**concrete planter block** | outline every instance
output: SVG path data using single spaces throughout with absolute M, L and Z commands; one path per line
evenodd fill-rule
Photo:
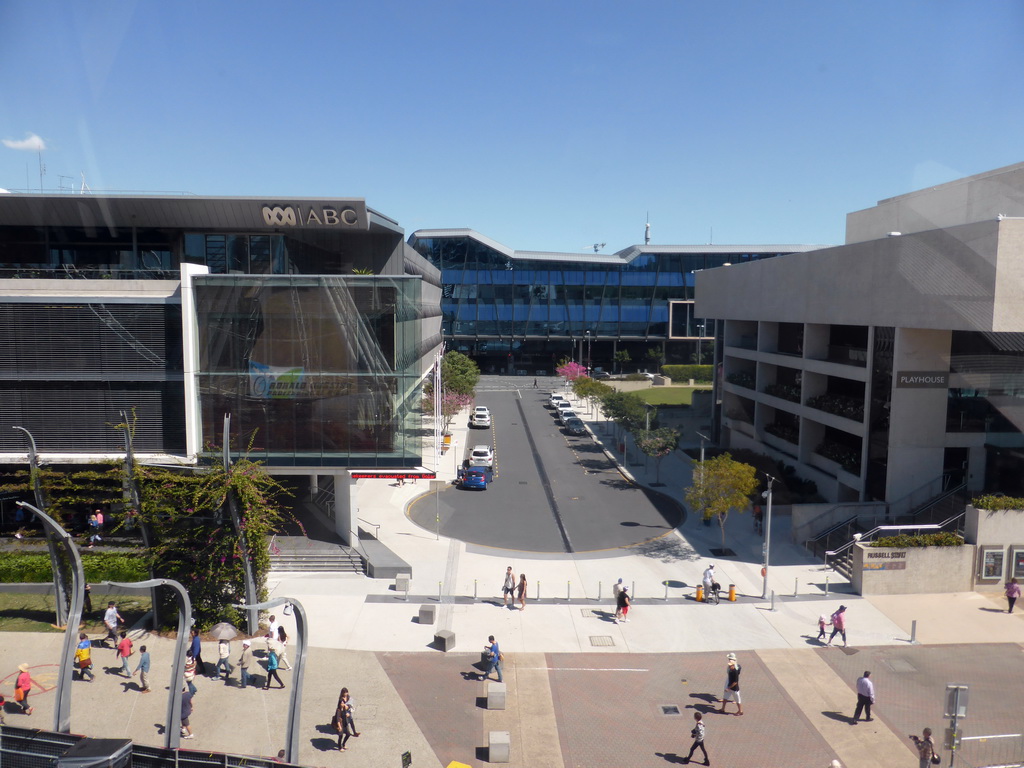
M 488 761 L 492 763 L 510 763 L 510 732 L 504 731 L 490 731 L 488 741 Z
M 487 685 L 487 710 L 506 710 L 507 687 L 506 683 L 490 682 Z
M 454 631 L 448 630 L 439 630 L 434 636 L 434 643 L 444 652 L 454 649 L 456 640 Z
M 432 604 L 423 604 L 419 608 L 418 620 L 419 624 L 429 625 L 434 623 L 435 620 L 436 606 Z
M 410 587 L 411 574 L 405 573 L 399 573 L 395 578 L 395 588 L 396 592 L 408 592 Z

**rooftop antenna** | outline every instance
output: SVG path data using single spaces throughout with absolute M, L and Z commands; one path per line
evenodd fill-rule
M 90 187 L 87 185 L 84 172 L 79 172 L 81 173 L 82 181 L 80 192 L 82 194 L 88 192 L 92 193 Z
M 45 173 L 46 167 L 42 160 L 42 154 L 40 149 L 37 153 L 39 166 L 40 192 L 44 191 L 43 190 L 43 178 Z
M 649 246 L 651 238 L 650 233 L 649 211 L 647 214 L 645 228 L 644 244 Z
M 710 227 L 709 238 L 709 244 L 713 244 L 713 226 Z

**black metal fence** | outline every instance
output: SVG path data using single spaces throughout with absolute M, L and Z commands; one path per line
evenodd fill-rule
M 2 725 L 0 729 L 0 765 L 4 768 L 53 768 L 59 758 L 86 736 L 74 735 Z M 267 758 L 214 752 L 194 752 L 184 749 L 174 750 L 133 744 L 131 762 L 132 768 L 281 768 L 287 765 Z

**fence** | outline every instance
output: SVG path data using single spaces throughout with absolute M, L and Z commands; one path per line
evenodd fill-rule
M 0 765 L 4 768 L 53 768 L 57 759 L 85 737 L 81 736 L 2 725 L 0 729 Z M 267 758 L 212 752 L 193 752 L 186 750 L 172 750 L 156 747 L 133 745 L 131 763 L 134 768 L 282 768 L 282 764 Z
M 955 761 L 957 768 L 1019 768 L 1024 765 L 1024 734 L 1003 734 L 986 736 L 962 737 Z

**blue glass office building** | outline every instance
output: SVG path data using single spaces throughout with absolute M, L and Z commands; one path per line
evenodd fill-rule
M 443 274 L 443 331 L 447 345 L 474 358 L 485 372 L 541 374 L 552 372 L 557 363 L 567 357 L 611 371 L 618 351 L 630 355 L 624 370 L 656 369 L 663 363 L 692 363 L 709 351 L 715 328 L 693 314 L 695 273 L 702 270 L 812 250 L 821 246 L 801 245 L 634 245 L 613 254 L 514 251 L 470 229 L 416 230 L 408 242 Z

